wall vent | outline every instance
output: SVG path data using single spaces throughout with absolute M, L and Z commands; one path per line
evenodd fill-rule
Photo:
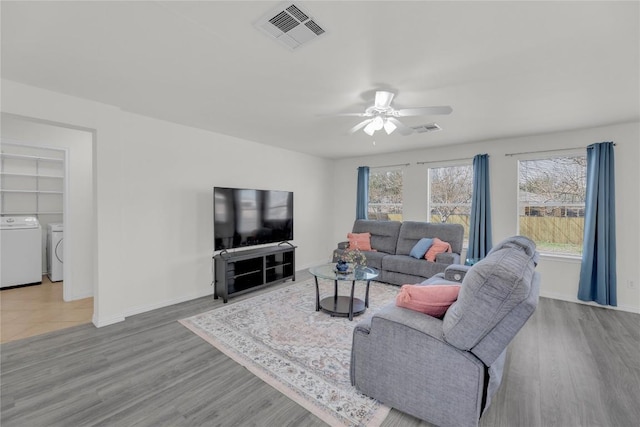
M 415 126 L 411 128 L 416 132 L 419 133 L 433 132 L 442 130 L 442 129 L 438 124 L 434 123 L 430 123 L 425 125 Z
M 280 5 L 264 15 L 253 25 L 272 38 L 291 50 L 295 50 L 322 35 L 325 34 L 325 30 L 314 20 L 310 16 L 310 14 L 301 7 L 295 4 L 287 2 Z

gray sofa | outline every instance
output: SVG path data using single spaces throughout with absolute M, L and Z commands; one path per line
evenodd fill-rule
M 500 243 L 481 261 L 468 269 L 452 266 L 451 276 L 463 277 L 458 298 L 441 319 L 390 304 L 384 307 L 369 319 L 358 324 L 354 330 L 350 372 L 352 384 L 363 393 L 401 411 L 440 426 L 476 426 L 481 415 L 488 407 L 501 382 L 507 346 L 534 311 L 538 302 L 540 276 L 534 271 L 538 256 L 533 242 L 525 237 L 515 236 Z M 424 286 L 436 283 L 447 283 L 445 275 L 432 278 Z
M 380 275 L 377 280 L 398 285 L 419 283 L 435 275 L 444 271 L 447 266 L 460 263 L 460 254 L 463 246 L 464 230 L 463 225 L 407 221 L 403 222 L 370 220 L 355 220 L 352 233 L 371 233 L 371 247 L 376 251 L 363 251 L 366 257 L 367 265 L 380 271 Z M 421 238 L 433 238 L 436 237 L 451 244 L 452 253 L 437 254 L 435 263 L 409 256 L 411 250 Z M 348 242 L 341 242 L 333 253 L 333 262 L 336 262 L 348 246 Z

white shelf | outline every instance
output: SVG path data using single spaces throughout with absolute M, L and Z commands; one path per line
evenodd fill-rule
M 64 177 L 64 158 L 57 157 L 58 150 L 54 151 L 43 149 L 26 154 L 6 152 L 0 152 L 0 176 L 2 180 L 2 188 L 0 188 L 0 202 L 2 206 L 1 215 L 27 215 L 31 216 L 52 215 L 51 220 L 58 219 L 54 216 L 63 215 L 63 199 L 64 193 L 63 189 Z
M 21 211 L 23 212 L 17 211 L 19 212 L 3 212 L 0 214 L 6 216 L 27 215 L 62 215 L 63 213 L 64 212 L 58 211 L 37 212 L 33 211 Z
M 20 159 L 34 160 L 41 161 L 56 162 L 60 162 L 60 163 L 64 162 L 64 159 L 47 157 L 36 156 L 19 154 L 5 153 L 0 153 L 0 156 L 5 158 Z
M 47 178 L 56 179 L 64 179 L 64 177 L 62 176 L 48 175 L 38 174 L 20 173 L 0 172 L 0 175 L 6 176 L 25 177 Z
M 0 192 L 9 193 L 21 193 L 42 194 L 63 194 L 63 192 L 61 191 L 56 191 L 36 190 L 16 190 L 0 189 Z

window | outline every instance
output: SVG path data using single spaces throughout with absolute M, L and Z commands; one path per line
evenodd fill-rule
M 473 184 L 473 169 L 472 165 L 460 165 L 454 166 L 434 168 L 430 168 L 428 174 L 428 202 L 429 222 L 454 223 L 462 224 L 464 228 L 464 246 L 468 247 L 470 214 L 472 198 Z
M 399 169 L 393 169 L 391 170 L 371 170 L 369 177 L 369 191 L 368 214 L 369 219 L 387 220 L 402 221 L 402 203 L 403 171 Z
M 583 238 L 586 189 L 586 156 L 558 157 L 534 160 L 519 160 L 519 234 L 526 236 L 535 241 L 540 252 L 576 255 L 581 255 Z

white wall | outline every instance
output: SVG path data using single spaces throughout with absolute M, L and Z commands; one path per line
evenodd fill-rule
M 352 228 L 355 212 L 357 166 L 378 166 L 411 163 L 404 168 L 403 217 L 407 220 L 427 220 L 427 167 L 452 159 L 471 159 L 476 154 L 488 153 L 490 157 L 493 238 L 495 243 L 517 232 L 517 161 L 524 156 L 504 156 L 509 153 L 570 148 L 585 149 L 587 145 L 598 142 L 613 141 L 617 144 L 615 150 L 616 172 L 616 200 L 618 303 L 619 308 L 628 311 L 640 312 L 640 268 L 638 246 L 640 239 L 640 201 L 638 189 L 640 181 L 640 123 L 629 123 L 581 130 L 473 143 L 385 155 L 343 159 L 335 162 L 335 178 L 342 186 L 342 191 L 334 193 L 334 205 L 341 208 L 336 210 L 333 241 L 345 241 L 346 233 Z M 545 256 L 537 267 L 542 275 L 541 295 L 576 302 L 580 267 L 579 260 Z M 416 164 L 423 161 L 434 163 L 423 165 Z M 628 281 L 633 281 L 634 287 L 629 287 Z M 430 138 L 426 135 L 412 138 Z
M 2 80 L 2 111 L 6 112 L 95 130 L 95 149 L 93 153 L 95 226 L 96 241 L 92 252 L 95 290 L 94 323 L 101 326 L 123 320 L 125 316 L 206 295 L 211 295 L 211 257 L 213 253 L 212 190 L 214 186 L 250 187 L 294 191 L 295 235 L 297 270 L 327 260 L 327 230 L 332 225 L 331 168 L 330 161 L 129 113 L 110 106 Z
M 66 128 L 30 121 L 3 114 L 1 132 L 3 140 L 24 145 L 67 150 L 69 174 L 66 178 L 69 190 L 65 195 L 65 220 L 66 224 L 64 245 L 66 258 L 69 262 L 65 263 L 64 299 L 68 301 L 93 296 L 93 259 L 91 252 L 94 246 L 94 228 L 92 206 L 92 142 L 92 136 L 90 132 Z M 46 234 L 46 218 L 43 218 L 43 234 Z

